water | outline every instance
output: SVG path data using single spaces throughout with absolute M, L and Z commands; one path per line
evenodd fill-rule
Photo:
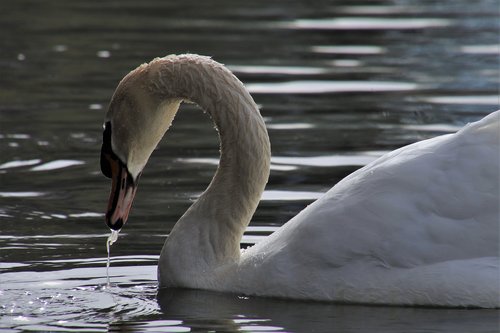
M 111 183 L 99 173 L 99 156 L 104 111 L 117 83 L 130 69 L 159 55 L 189 52 L 210 55 L 229 66 L 248 87 L 261 109 L 269 130 L 273 151 L 271 179 L 257 212 L 241 243 L 244 248 L 268 235 L 346 175 L 391 149 L 422 139 L 448 133 L 499 108 L 498 34 L 499 22 L 498 1 L 306 1 L 253 1 L 236 4 L 232 1 L 199 2 L 193 1 L 44 1 L 19 0 L 2 3 L 0 45 L 0 330 L 8 332 L 33 331 L 66 331 L 85 332 L 118 331 L 170 332 L 191 331 L 384 332 L 495 332 L 498 327 L 498 311 L 354 306 L 271 299 L 186 290 L 156 291 L 156 263 L 163 241 L 176 221 L 209 182 L 218 160 L 217 137 L 208 119 L 192 105 L 184 106 L 168 135 L 154 154 L 143 175 L 130 218 L 111 252 L 110 285 L 106 279 L 106 240 L 109 234 L 103 218 Z
M 106 286 L 111 288 L 111 285 L 109 271 L 110 266 L 111 262 L 111 253 L 110 248 L 113 244 L 113 243 L 117 241 L 119 233 L 119 231 L 113 230 L 111 230 L 111 232 L 106 241 L 107 258 L 106 267 L 106 276 L 107 282 Z

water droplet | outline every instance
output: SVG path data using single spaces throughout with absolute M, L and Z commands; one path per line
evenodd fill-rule
M 106 269 L 107 283 L 107 287 L 110 287 L 109 266 L 110 268 L 110 247 L 113 243 L 117 241 L 119 232 L 119 229 L 118 231 L 114 230 L 111 230 L 111 234 L 108 237 L 106 242 L 107 254 L 108 255 L 107 260 Z

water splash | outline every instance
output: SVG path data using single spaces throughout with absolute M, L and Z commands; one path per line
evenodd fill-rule
M 114 244 L 113 243 L 117 241 L 119 232 L 119 229 L 118 231 L 114 230 L 111 230 L 111 234 L 108 237 L 106 242 L 107 254 L 106 274 L 107 278 L 107 287 L 110 287 L 109 266 L 110 268 L 110 246 Z

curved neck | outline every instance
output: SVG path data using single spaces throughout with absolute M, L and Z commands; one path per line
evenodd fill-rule
M 210 115 L 219 134 L 221 155 L 218 169 L 208 188 L 178 221 L 163 248 L 160 261 L 167 263 L 175 260 L 175 270 L 182 270 L 182 266 L 192 271 L 202 266 L 213 267 L 232 262 L 239 258 L 241 238 L 257 206 L 269 176 L 270 156 L 270 144 L 265 124 L 254 101 L 242 84 L 231 72 L 221 65 L 205 57 L 187 55 L 158 59 L 149 64 L 154 85 L 152 89 L 154 94 L 159 94 L 163 100 L 180 98 L 195 102 Z M 175 274 L 170 271 L 164 274 Z

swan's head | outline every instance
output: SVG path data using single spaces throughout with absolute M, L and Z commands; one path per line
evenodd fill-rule
M 126 222 L 135 194 L 139 178 L 151 154 L 170 125 L 178 109 L 181 100 L 177 98 L 170 98 L 157 93 L 157 89 L 153 89 L 155 77 L 150 64 L 139 67 L 127 75 L 119 84 L 111 100 L 105 119 L 100 161 L 102 173 L 107 177 L 112 179 L 112 186 L 106 216 L 106 223 L 112 230 L 119 230 Z

